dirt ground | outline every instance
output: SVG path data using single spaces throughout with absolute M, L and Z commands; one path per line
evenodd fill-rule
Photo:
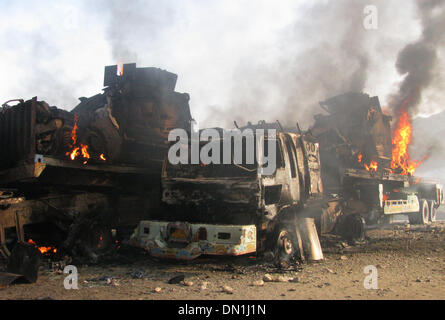
M 14 284 L 0 290 L 0 299 L 109 299 L 158 300 L 182 299 L 189 300 L 240 299 L 244 300 L 267 299 L 445 299 L 445 222 L 438 222 L 431 226 L 408 226 L 403 221 L 380 229 L 368 229 L 366 245 L 348 246 L 337 239 L 323 238 L 325 257 L 324 262 L 305 264 L 286 270 L 279 270 L 253 257 L 203 257 L 189 263 L 157 261 L 145 255 L 129 255 L 123 260 L 93 266 L 77 265 L 79 275 L 78 290 L 65 290 L 63 283 L 66 275 L 60 271 L 51 271 L 46 264 L 42 265 L 37 284 Z M 375 266 L 378 273 L 378 289 L 365 289 L 364 284 L 365 277 L 364 268 L 369 265 Z M 169 285 L 168 280 L 179 275 L 185 275 L 185 282 Z M 276 282 L 261 282 L 265 275 L 270 275 Z

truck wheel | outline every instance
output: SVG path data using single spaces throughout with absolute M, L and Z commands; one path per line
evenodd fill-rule
M 420 206 L 418 214 L 418 223 L 422 225 L 424 225 L 428 224 L 429 220 L 429 206 L 427 201 L 423 199 L 420 202 Z
M 365 226 L 366 222 L 362 216 L 355 214 L 350 214 L 344 218 L 341 228 L 341 233 L 340 235 L 348 241 L 348 243 L 352 245 L 363 242 L 365 239 Z
M 419 214 L 417 213 L 410 213 L 412 214 L 408 214 L 409 224 L 412 225 L 419 224 L 418 219 Z
M 437 209 L 436 206 L 435 201 L 430 201 L 429 204 L 429 222 L 434 223 L 432 222 L 436 222 Z
M 275 244 L 275 263 L 278 267 L 282 267 L 286 268 L 294 262 L 298 248 L 296 239 L 296 235 L 294 231 L 293 231 L 288 227 L 283 226 L 279 226 L 275 234 L 276 243 Z

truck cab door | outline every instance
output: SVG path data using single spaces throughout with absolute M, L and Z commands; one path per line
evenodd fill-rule
M 298 168 L 297 164 L 297 160 L 296 149 L 292 138 L 290 134 L 282 134 L 281 137 L 283 144 L 284 148 L 284 158 L 286 170 L 286 180 L 285 184 L 288 189 L 288 195 L 287 204 L 297 204 L 300 200 L 300 185 Z

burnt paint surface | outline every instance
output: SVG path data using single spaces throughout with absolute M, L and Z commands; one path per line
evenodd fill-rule
M 166 221 L 179 221 L 230 224 L 266 224 L 273 224 L 290 212 L 292 216 L 301 211 L 308 200 L 321 196 L 322 191 L 318 145 L 313 138 L 290 132 L 278 132 L 277 137 L 277 169 L 273 175 L 260 175 L 257 171 L 240 173 L 238 177 L 233 173 L 240 169 L 232 165 L 225 165 L 229 174 L 221 173 L 222 164 L 219 169 L 212 172 L 209 166 L 189 165 L 171 165 L 165 160 L 162 182 L 162 200 L 165 207 L 155 218 Z

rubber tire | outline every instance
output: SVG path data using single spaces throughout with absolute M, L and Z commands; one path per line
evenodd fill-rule
M 412 225 L 420 224 L 419 223 L 418 218 L 419 214 L 417 213 L 412 213 L 407 215 L 409 220 L 409 224 Z
M 342 223 L 340 230 L 340 235 L 351 245 L 358 244 L 356 243 L 361 243 L 365 240 L 366 236 L 365 226 L 366 224 L 365 220 L 362 216 L 355 214 L 350 214 L 343 219 Z
M 429 202 L 429 219 L 428 219 L 430 223 L 436 222 L 437 218 L 437 210 L 436 205 L 434 200 L 430 201 Z
M 273 240 L 274 238 L 274 250 L 275 264 L 279 267 L 283 267 L 285 268 L 292 264 L 295 260 L 298 249 L 298 245 L 297 238 L 295 231 L 291 230 L 288 226 L 278 225 L 274 233 Z
M 418 217 L 418 223 L 422 225 L 425 225 L 429 223 L 429 211 L 430 213 L 428 201 L 424 200 L 426 199 L 421 199 L 419 208 Z

